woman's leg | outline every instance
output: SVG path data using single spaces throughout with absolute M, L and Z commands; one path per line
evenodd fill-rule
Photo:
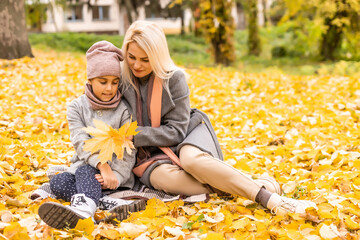
M 75 181 L 75 177 L 73 174 L 66 172 L 55 175 L 51 178 L 50 183 L 50 188 L 54 195 L 58 198 L 62 199 L 68 202 L 70 202 L 72 196 L 77 193 Z
M 75 173 L 76 187 L 77 193 L 80 194 L 85 194 L 85 196 L 91 199 L 98 205 L 99 201 L 100 197 L 101 199 L 102 193 L 101 184 L 96 180 L 95 175 L 96 174 L 100 173 L 99 170 L 98 170 L 93 167 L 89 165 L 85 165 L 78 168 Z
M 204 184 L 208 184 L 222 191 L 233 194 L 242 196 L 259 203 L 263 206 L 266 207 L 276 214 L 282 214 L 287 212 L 304 213 L 306 208 L 311 207 L 317 208 L 315 203 L 305 200 L 297 200 L 280 196 L 279 194 L 268 191 L 249 177 L 238 170 L 220 160 L 217 159 L 195 147 L 190 145 L 186 145 L 180 149 L 180 159 L 183 169 L 200 182 Z
M 168 164 L 162 164 L 155 168 L 152 172 L 150 176 L 150 180 L 151 184 L 155 189 L 169 193 L 173 194 L 177 194 L 189 196 L 194 195 L 205 193 L 210 193 L 210 189 L 205 185 L 201 183 L 194 178 L 176 165 Z
M 194 177 L 198 181 L 204 184 L 208 184 L 215 188 L 230 194 L 240 195 L 254 201 L 261 188 L 255 181 L 238 170 L 220 160 L 213 157 L 209 154 L 202 151 L 198 148 L 191 145 L 185 145 L 180 150 L 180 159 L 183 169 Z

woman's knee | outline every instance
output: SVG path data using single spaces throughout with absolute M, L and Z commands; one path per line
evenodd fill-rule
M 209 193 L 209 191 L 203 184 L 199 182 L 190 175 L 176 165 L 168 164 L 162 164 L 154 169 L 150 176 L 150 181 L 152 185 L 155 189 L 163 191 L 172 194 L 193 195 L 205 193 Z
M 198 148 L 191 145 L 185 145 L 180 149 L 180 153 L 179 155 L 182 168 L 186 171 L 187 171 L 194 168 L 199 167 L 199 163 L 201 166 L 201 159 L 203 158 L 207 158 L 212 157 L 207 153 L 202 151 Z
M 156 189 L 161 190 L 167 192 L 171 192 L 172 188 L 177 185 L 180 181 L 179 176 L 180 171 L 182 171 L 178 166 L 170 164 L 161 164 L 153 170 L 150 176 L 150 182 L 152 186 Z
M 170 174 L 172 170 L 169 170 L 174 166 L 170 164 L 162 164 L 158 166 L 151 172 L 150 177 L 150 182 L 153 186 L 155 183 L 155 185 L 164 183 L 164 180 L 171 181 L 173 176 L 170 176 L 173 174 Z

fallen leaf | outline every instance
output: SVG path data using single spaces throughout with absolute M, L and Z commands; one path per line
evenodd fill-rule
M 340 233 L 339 232 L 334 224 L 329 225 L 323 224 L 319 231 L 321 237 L 327 239 L 331 239 L 335 238 L 340 237 Z
M 1 217 L 1 221 L 7 223 L 11 222 L 13 217 L 12 213 L 9 211 L 3 211 L 1 212 L 0 213 Z
M 26 228 L 21 226 L 19 223 L 15 222 L 12 223 L 4 228 L 3 233 L 4 236 L 9 239 L 16 240 L 26 240 L 31 238 L 28 235 L 27 230 Z
M 76 225 L 74 229 L 76 230 L 85 232 L 87 235 L 91 235 L 95 228 L 94 226 L 94 222 L 93 222 L 92 218 L 88 218 L 86 219 L 80 219 Z
M 125 234 L 130 237 L 133 238 L 137 237 L 138 236 L 142 233 L 146 231 L 148 228 L 144 225 L 137 225 L 137 224 L 121 222 L 120 225 L 120 227 L 116 229 L 121 233 L 119 234 Z

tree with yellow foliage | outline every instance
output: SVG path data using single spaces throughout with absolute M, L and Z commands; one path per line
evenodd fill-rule
M 201 11 L 200 18 L 200 25 L 206 40 L 210 45 L 210 49 L 212 54 L 214 58 L 215 63 L 219 64 L 230 65 L 235 59 L 234 34 L 235 26 L 233 18 L 231 15 L 231 10 L 233 5 L 233 1 L 213 0 L 200 0 L 200 7 Z
M 283 17 L 282 21 L 286 21 L 292 18 L 298 20 L 300 25 L 305 19 L 311 19 L 313 24 L 320 24 L 322 31 L 323 29 L 320 41 L 320 56 L 324 59 L 334 60 L 336 52 L 341 46 L 342 43 L 345 38 L 352 38 L 356 37 L 359 38 L 360 27 L 359 23 L 360 15 L 359 16 L 360 8 L 360 1 L 346 0 L 315 0 L 311 1 L 301 0 L 296 1 L 290 0 L 281 0 L 285 2 L 286 13 Z

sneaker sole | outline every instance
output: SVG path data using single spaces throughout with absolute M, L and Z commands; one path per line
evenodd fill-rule
M 123 205 L 115 207 L 108 211 L 112 214 L 109 217 L 105 218 L 104 222 L 111 222 L 116 225 L 118 223 L 114 220 L 117 219 L 118 221 L 122 221 L 128 218 L 130 214 L 130 213 L 145 210 L 146 206 L 146 200 L 142 199 L 138 200 L 136 200 L 132 203 L 128 205 Z
M 48 225 L 54 228 L 58 229 L 62 229 L 67 227 L 72 228 L 74 228 L 79 220 L 84 218 L 81 216 L 72 211 L 68 208 L 67 207 L 57 203 L 51 202 L 46 202 L 48 203 L 44 203 L 39 207 L 38 212 L 38 214 L 43 221 Z

